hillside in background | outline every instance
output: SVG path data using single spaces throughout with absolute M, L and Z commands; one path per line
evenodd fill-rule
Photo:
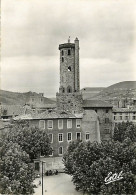
M 30 96 L 37 96 L 40 94 L 33 92 L 29 91 L 31 92 L 22 93 L 12 92 L 1 90 L 0 91 L 0 102 L 1 104 L 14 105 L 23 105 L 29 101 Z M 48 98 L 44 97 L 44 102 L 46 102 L 48 104 L 53 104 L 56 102 Z
M 93 98 L 95 96 L 105 89 L 104 87 L 87 87 L 82 89 L 81 88 L 81 92 L 83 96 L 83 99 Z
M 123 81 L 125 82 L 120 82 L 110 86 L 104 89 L 93 97 L 93 99 L 100 99 L 105 100 L 119 98 L 117 99 L 124 98 L 136 98 L 136 81 Z M 88 98 L 91 99 L 91 97 Z

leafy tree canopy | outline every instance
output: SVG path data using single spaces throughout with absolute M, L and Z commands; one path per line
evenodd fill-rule
M 66 172 L 72 175 L 72 180 L 75 185 L 77 190 L 81 190 L 87 194 L 103 194 L 107 195 L 116 194 L 134 194 L 136 190 L 136 154 L 135 133 L 133 136 L 130 132 L 128 137 L 128 133 L 126 131 L 132 132 L 135 131 L 135 127 L 131 123 L 123 124 L 121 127 L 127 129 L 123 131 L 125 136 L 117 139 L 116 136 L 116 141 L 110 141 L 99 143 L 93 142 L 95 143 L 87 142 L 79 142 L 77 145 L 77 142 L 72 142 L 69 147 L 63 159 L 65 167 Z M 123 179 L 119 181 L 112 182 L 109 184 L 105 184 L 105 179 L 110 172 L 119 174 L 122 170 L 123 175 Z M 115 131 L 116 135 L 117 136 L 117 134 Z
M 7 141 L 8 142 L 12 141 L 14 143 L 18 143 L 22 149 L 24 151 L 28 154 L 31 160 L 31 161 L 36 158 L 41 154 L 46 156 L 50 154 L 52 149 L 51 150 L 51 146 L 49 138 L 46 132 L 45 131 L 35 127 L 29 127 L 29 124 L 21 121 L 14 124 L 3 140 L 3 142 Z M 4 155 L 6 148 L 7 147 L 2 147 L 1 155 Z M 5 146 L 4 143 L 3 146 Z
M 5 146 L 6 148 L 4 157 L 1 165 L 0 182 L 0 193 L 5 194 L 18 194 L 16 195 L 23 194 L 32 194 L 33 192 L 33 184 L 32 184 L 34 177 L 33 172 L 33 167 L 30 163 L 29 155 L 24 151 L 22 149 L 17 143 L 13 143 L 11 140 L 8 144 L 8 142 L 5 142 Z

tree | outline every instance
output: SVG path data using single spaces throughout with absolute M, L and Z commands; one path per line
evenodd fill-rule
M 12 141 L 14 143 L 18 143 L 22 149 L 24 151 L 28 154 L 32 162 L 34 158 L 37 158 L 42 152 L 42 155 L 48 156 L 51 152 L 52 150 L 49 138 L 46 132 L 36 127 L 29 127 L 29 124 L 21 121 L 14 124 L 12 128 L 10 130 L 5 137 L 4 142 L 6 141 L 8 142 Z M 2 151 L 2 156 L 5 152 L 5 148 L 3 148 Z
M 115 141 L 110 141 L 104 142 L 99 144 L 95 142 L 94 143 L 86 142 L 80 142 L 77 147 L 73 147 L 72 152 L 68 151 L 64 157 L 64 164 L 66 169 L 72 176 L 72 180 L 78 190 L 82 190 L 85 194 L 103 194 L 107 195 L 114 194 L 134 194 L 136 190 L 136 149 L 135 142 L 132 142 L 132 139 L 126 138 L 123 142 Z M 123 179 L 109 184 L 105 184 L 105 179 L 110 172 L 119 174 L 122 170 L 123 174 Z M 73 171 L 70 171 L 70 167 L 71 169 Z M 72 145 L 75 146 L 75 144 Z
M 5 146 L 5 153 L 2 160 L 3 160 L 1 165 L 0 184 L 0 193 L 5 194 L 18 194 L 16 195 L 23 194 L 32 194 L 33 192 L 33 184 L 32 184 L 34 177 L 33 173 L 34 173 L 33 167 L 30 163 L 29 155 L 24 151 L 22 149 L 17 143 L 14 143 L 10 141 L 11 142 L 5 142 L 3 146 L 4 148 Z
M 73 141 L 69 143 L 69 146 L 66 153 L 65 153 L 63 157 L 63 161 L 65 168 L 66 169 L 64 169 L 66 173 L 72 175 L 73 173 L 73 153 L 75 149 L 76 149 L 79 144 L 80 143 L 83 141 L 79 140 L 75 140 L 77 141 Z
M 119 123 L 115 126 L 114 130 L 114 134 L 113 138 L 115 142 L 116 141 L 123 142 L 126 138 L 130 138 L 132 142 L 136 142 L 136 126 L 131 122 L 121 122 L 123 123 Z

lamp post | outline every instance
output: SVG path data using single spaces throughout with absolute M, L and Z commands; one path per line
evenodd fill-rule
M 40 161 L 42 162 L 42 195 L 44 195 L 43 186 L 43 164 L 47 162 L 43 161 Z

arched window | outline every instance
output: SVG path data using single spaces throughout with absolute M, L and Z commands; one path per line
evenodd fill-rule
M 62 93 L 65 93 L 65 88 L 62 88 Z
M 68 55 L 71 55 L 71 51 L 72 50 L 68 49 Z
M 73 87 L 69 86 L 67 88 L 67 93 L 72 93 L 72 88 Z
M 61 53 L 62 57 L 64 55 L 64 51 L 62 49 Z
M 64 62 L 64 57 L 62 57 L 62 62 Z
M 63 147 L 61 145 L 58 150 L 58 154 L 61 155 L 63 154 Z
M 69 66 L 68 69 L 68 71 L 71 71 L 71 66 Z

